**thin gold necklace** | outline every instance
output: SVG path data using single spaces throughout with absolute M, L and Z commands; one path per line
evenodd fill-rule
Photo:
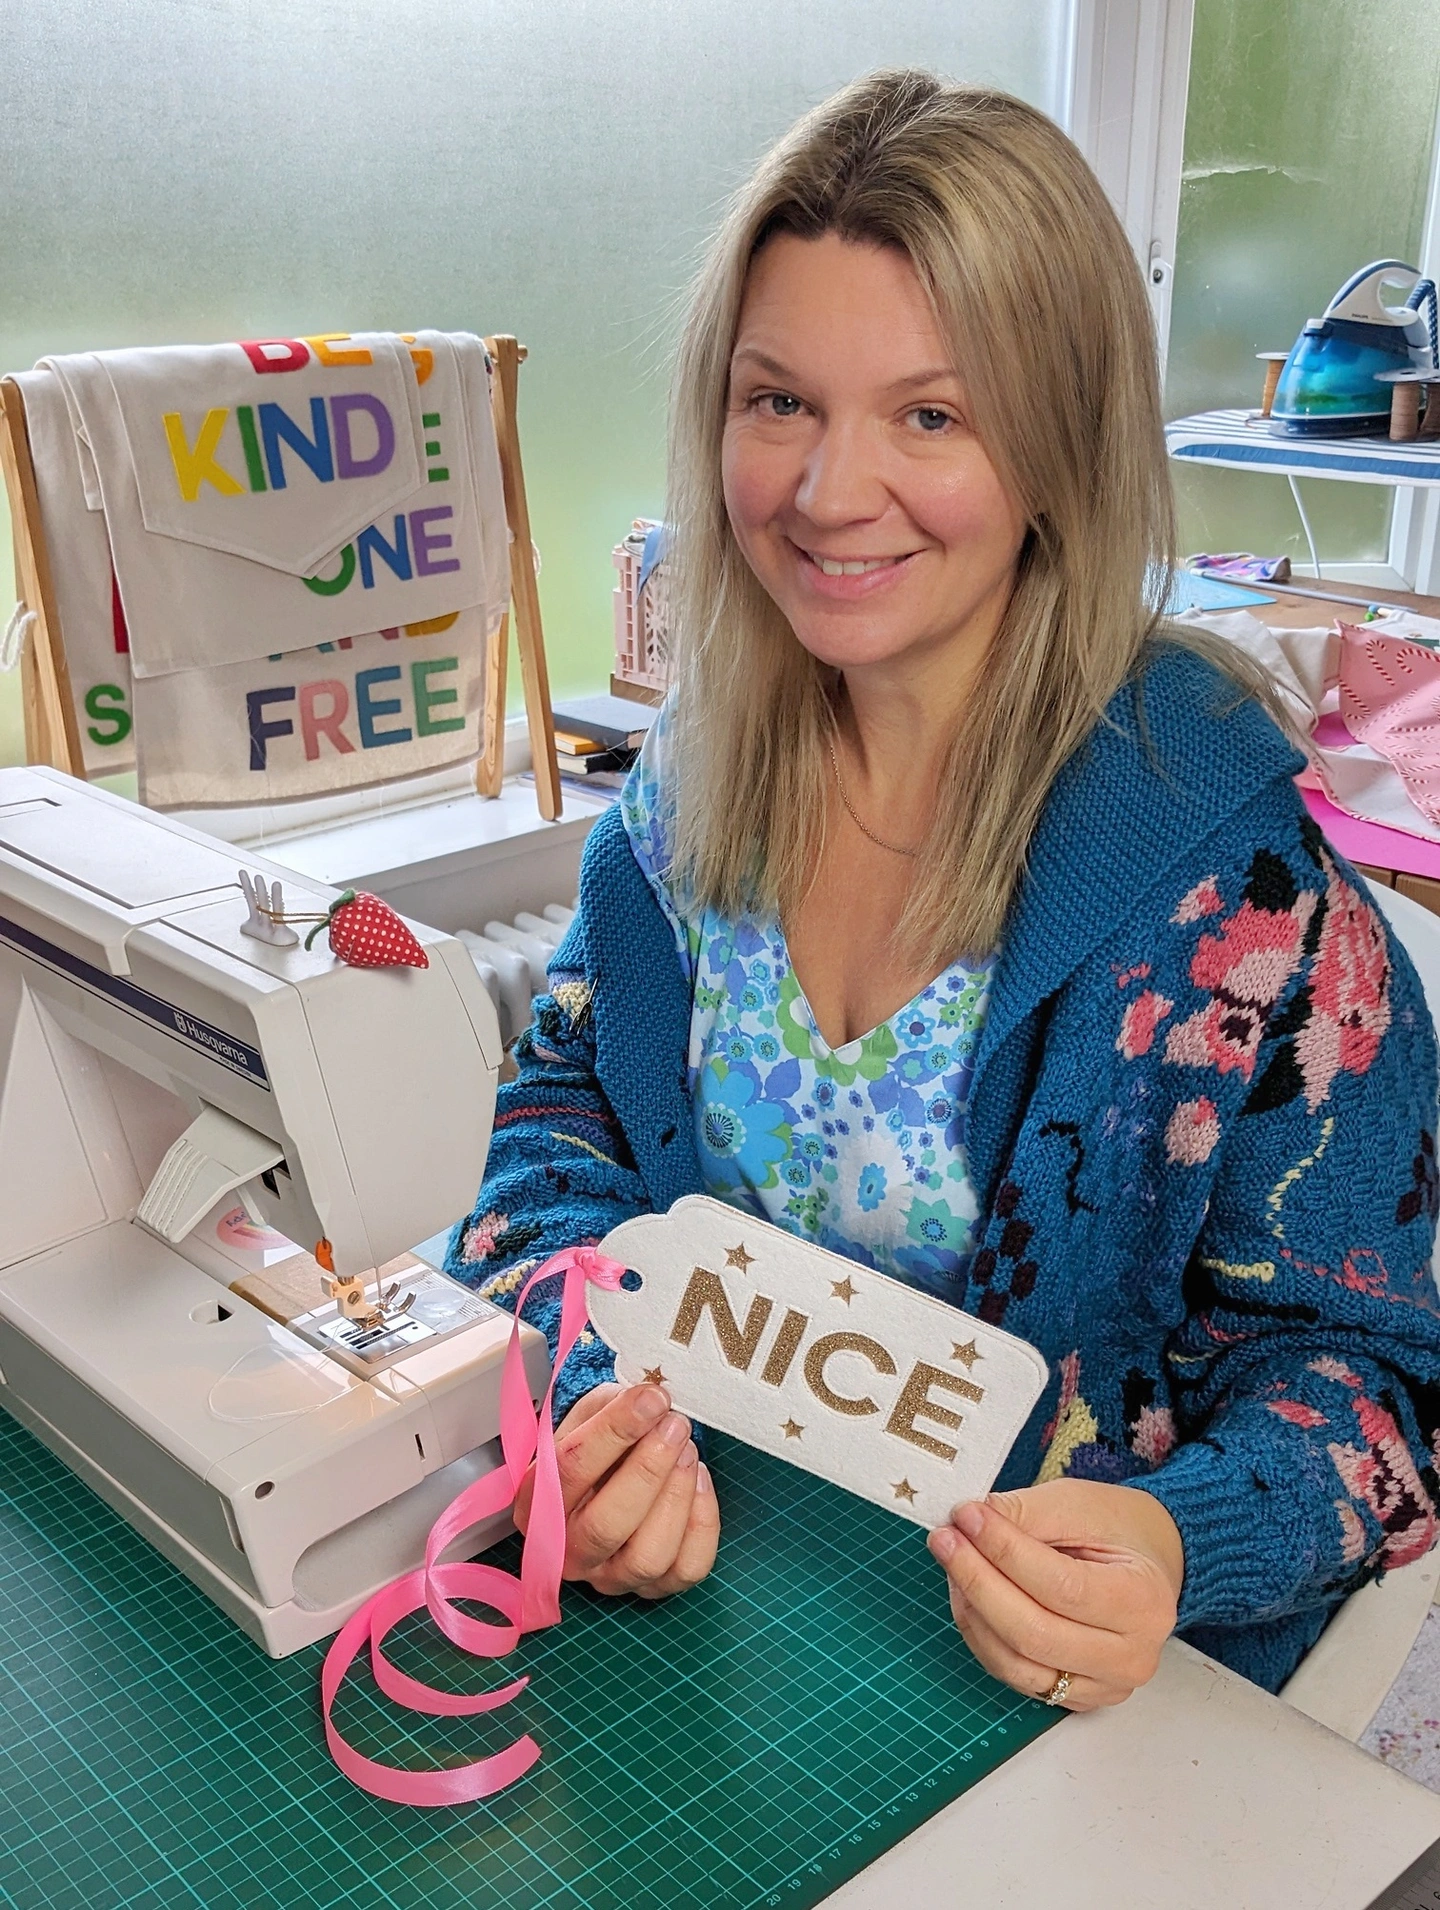
M 919 848 L 906 848 L 887 842 L 875 835 L 860 818 L 850 801 L 843 779 L 833 738 L 827 736 L 827 743 L 841 800 L 849 816 L 861 833 L 874 844 L 891 853 L 914 859 L 919 853 Z

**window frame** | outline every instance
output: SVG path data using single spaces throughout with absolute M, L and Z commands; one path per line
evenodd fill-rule
M 1160 371 L 1163 379 L 1168 345 L 1195 0 L 1071 0 L 1067 66 L 1061 89 L 1065 126 L 1096 171 L 1129 236 L 1144 274 L 1155 322 Z

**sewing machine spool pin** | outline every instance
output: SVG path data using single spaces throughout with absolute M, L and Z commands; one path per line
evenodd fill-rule
M 283 886 L 278 878 L 268 884 L 265 878 L 242 867 L 239 871 L 239 884 L 246 901 L 248 913 L 240 932 L 256 941 L 280 948 L 298 947 L 299 935 L 284 921 Z

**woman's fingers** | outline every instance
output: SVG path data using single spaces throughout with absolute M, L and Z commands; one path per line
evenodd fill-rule
M 687 1440 L 651 1506 L 627 1541 L 590 1576 L 596 1589 L 608 1595 L 631 1592 L 662 1578 L 672 1568 L 684 1537 L 695 1492 L 699 1454 L 692 1440 Z
M 687 1524 L 678 1552 L 669 1571 L 649 1584 L 636 1586 L 637 1595 L 646 1598 L 662 1598 L 687 1590 L 705 1578 L 713 1567 L 717 1553 L 721 1526 L 718 1500 L 708 1468 L 701 1461 L 696 1468 L 696 1481 Z
M 1042 1698 L 1053 1688 L 1062 1667 L 1042 1665 L 1014 1651 L 951 1587 L 951 1606 L 957 1627 L 970 1650 L 985 1670 L 1008 1686 L 1029 1696 Z M 1112 1684 L 1072 1671 L 1070 1685 L 1060 1708 L 1080 1712 L 1120 1703 L 1130 1695 L 1132 1687 Z
M 971 1504 L 958 1509 L 953 1526 L 936 1529 L 928 1542 L 967 1610 L 986 1626 L 1002 1646 L 1031 1665 L 1061 1667 L 1126 1692 L 1153 1676 L 1162 1646 L 1175 1623 L 1175 1591 L 1163 1559 L 1113 1539 L 1127 1540 L 1133 1494 L 1111 1487 L 1111 1545 L 1102 1559 L 1078 1559 L 1041 1541 L 991 1505 Z
M 1031 1696 L 1043 1696 L 1053 1687 L 1057 1673 L 1018 1653 L 978 1616 L 951 1584 L 950 1603 L 955 1623 L 970 1650 L 985 1670 L 1010 1687 Z
M 1008 1580 L 1049 1612 L 1087 1625 L 1111 1630 L 1107 1621 L 1114 1617 L 1113 1588 L 1105 1567 L 1072 1556 L 1023 1529 L 1015 1520 L 988 1504 L 975 1502 L 959 1507 L 952 1521 L 974 1548 Z
M 579 1406 L 568 1416 L 557 1434 L 556 1453 L 563 1501 L 567 1516 L 665 1417 L 669 1411 L 669 1396 L 658 1386 L 646 1385 L 616 1390 L 598 1409 L 582 1421 L 577 1418 Z M 690 1434 L 687 1423 L 684 1435 L 673 1443 L 676 1451 Z
M 655 1504 L 690 1437 L 690 1425 L 683 1415 L 668 1412 L 656 1427 L 633 1445 L 588 1500 L 568 1517 L 565 1578 L 588 1578 L 635 1534 Z M 604 1419 L 603 1413 L 582 1430 L 581 1438 Z M 577 1468 L 574 1477 L 584 1476 Z
M 602 1383 L 580 1397 L 556 1429 L 557 1449 L 585 1423 L 601 1411 L 622 1390 L 616 1382 Z M 517 1529 L 523 1534 L 527 1533 L 534 1488 L 534 1465 L 528 1469 L 516 1494 L 513 1515 Z
M 1047 1608 L 1007 1576 L 1003 1570 L 954 1528 L 940 1527 L 930 1535 L 930 1550 L 942 1563 L 953 1588 L 1016 1656 L 1041 1666 L 1056 1665 L 1110 1682 L 1126 1682 L 1127 1641 L 1110 1631 L 1076 1622 Z
M 1116 1487 L 1104 1483 L 1065 1477 L 1034 1486 L 990 1494 L 983 1503 L 1041 1541 L 1083 1551 L 1089 1547 L 1101 1552 L 1113 1550 L 1126 1536 L 1117 1531 Z M 1143 1492 L 1139 1500 L 1128 1498 L 1123 1502 L 1132 1515 L 1145 1513 L 1147 1506 L 1155 1504 Z
M 699 1582 L 710 1571 L 716 1555 L 720 1525 L 718 1504 L 709 1471 L 698 1461 L 687 1418 L 669 1411 L 668 1395 L 654 1385 L 626 1388 L 606 1383 L 580 1398 L 556 1431 L 556 1452 L 567 1519 L 566 1580 L 587 1579 L 606 1595 L 632 1591 L 646 1597 L 663 1597 Z M 533 1466 L 516 1497 L 515 1520 L 522 1533 L 527 1530 L 533 1494 Z
M 978 1510 L 1003 1517 L 1010 1527 L 1080 1560 L 1104 1564 L 1142 1559 L 1157 1568 L 1177 1600 L 1184 1581 L 1184 1544 L 1173 1517 L 1153 1494 L 1135 1488 L 1067 1478 L 991 1495 Z M 954 1522 L 959 1523 L 968 1508 L 957 1508 Z M 1086 1581 L 1092 1588 L 1101 1581 L 1090 1575 Z

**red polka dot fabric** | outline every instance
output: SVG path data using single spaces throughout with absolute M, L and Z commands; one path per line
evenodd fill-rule
M 376 967 L 399 966 L 429 967 L 428 956 L 399 915 L 378 897 L 367 892 L 359 892 L 352 900 L 341 905 L 330 917 L 329 936 L 332 952 L 347 965 Z

